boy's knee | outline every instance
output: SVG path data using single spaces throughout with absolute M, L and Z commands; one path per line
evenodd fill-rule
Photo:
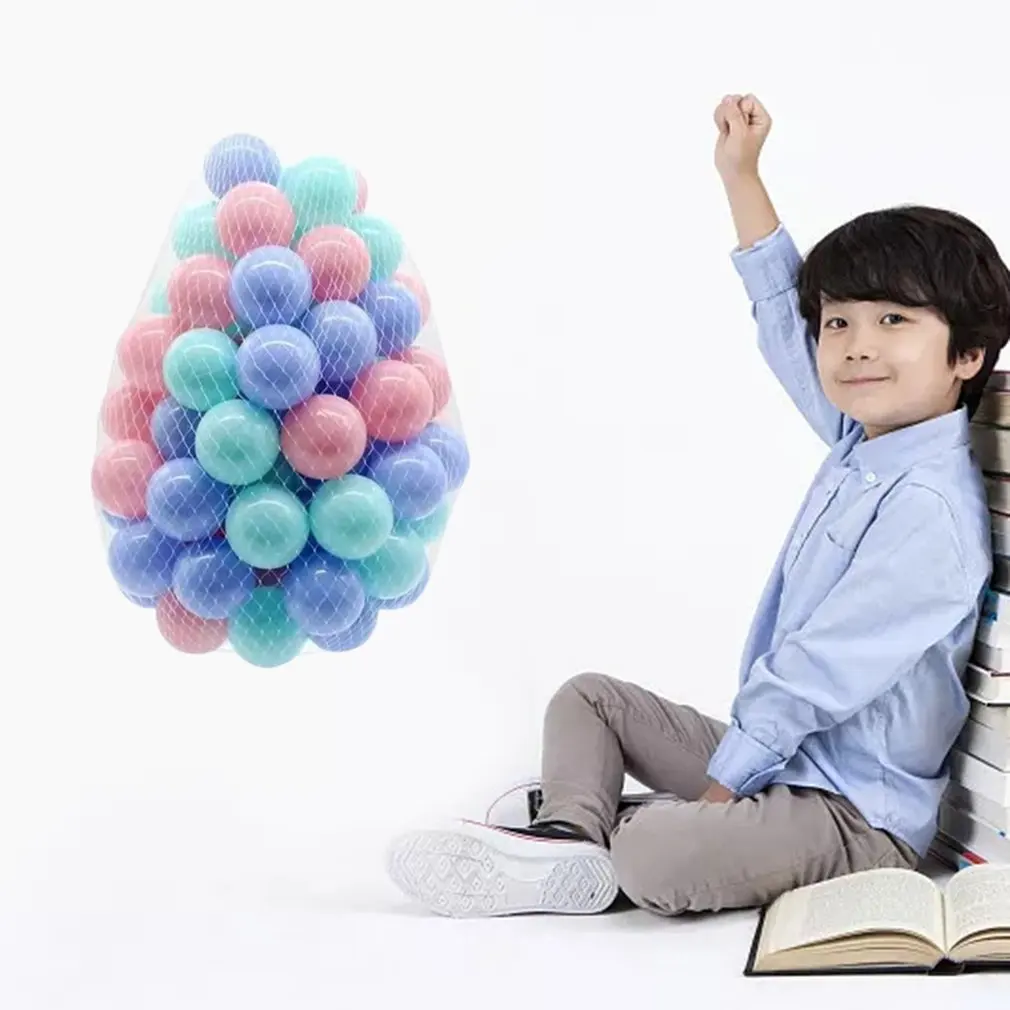
M 579 700 L 593 702 L 605 694 L 608 689 L 608 677 L 604 674 L 593 672 L 582 672 L 571 677 L 562 683 L 555 693 L 551 700 L 551 704 L 561 703 L 572 700 Z

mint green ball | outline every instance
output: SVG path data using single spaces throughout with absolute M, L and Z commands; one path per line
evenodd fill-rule
M 229 640 L 238 655 L 253 665 L 266 668 L 280 666 L 296 657 L 308 638 L 287 612 L 283 590 L 279 587 L 258 587 L 229 620 Z
M 334 158 L 326 157 L 312 157 L 282 170 L 277 186 L 287 197 L 296 215 L 295 241 L 311 229 L 323 225 L 346 225 L 353 213 L 357 200 L 357 175 L 350 167 Z
M 215 218 L 217 207 L 217 201 L 211 201 L 200 205 L 186 208 L 175 223 L 172 236 L 172 247 L 178 259 L 185 259 L 202 253 L 226 258 L 226 252 L 220 241 Z
M 163 371 L 166 388 L 182 406 L 199 411 L 205 411 L 218 404 L 238 397 L 236 346 L 222 331 L 206 328 L 197 328 L 179 335 L 169 347 L 164 357 Z
M 231 485 L 247 485 L 259 480 L 269 472 L 279 454 L 280 440 L 277 423 L 269 412 L 242 399 L 234 399 L 217 404 L 205 413 L 198 423 L 195 435 L 196 458 L 207 474 L 216 480 Z
M 281 486 L 293 493 L 303 501 L 310 501 L 313 491 L 313 485 L 302 475 L 295 471 L 284 455 L 279 453 L 268 473 L 263 478 L 263 482 Z
M 448 501 L 443 500 L 435 510 L 427 516 L 417 519 L 408 521 L 404 524 L 416 533 L 424 542 L 429 543 L 436 541 L 442 536 L 446 527 L 451 509 Z
M 342 560 L 364 558 L 380 548 L 392 531 L 394 520 L 392 504 L 386 492 L 378 483 L 360 475 L 348 474 L 338 479 L 326 481 L 316 492 L 309 507 L 309 516 L 312 535 L 326 551 Z
M 403 254 L 403 243 L 398 231 L 388 222 L 373 215 L 361 214 L 353 216 L 347 226 L 362 238 L 370 254 L 372 266 L 370 280 L 374 281 L 387 280 L 394 274 L 400 264 Z
M 151 295 L 149 306 L 151 312 L 157 315 L 171 315 L 171 308 L 168 300 L 167 289 L 167 285 L 162 284 L 153 291 Z
M 254 567 L 264 569 L 282 568 L 295 559 L 306 545 L 309 535 L 309 521 L 305 508 L 294 494 L 278 485 L 258 483 L 241 489 L 232 501 L 225 520 L 226 538 L 233 551 L 241 560 Z
M 426 561 L 424 541 L 412 530 L 405 526 L 398 525 L 378 550 L 364 559 L 352 561 L 349 565 L 357 574 L 368 596 L 378 599 L 393 599 L 408 593 L 417 586 L 424 574 Z

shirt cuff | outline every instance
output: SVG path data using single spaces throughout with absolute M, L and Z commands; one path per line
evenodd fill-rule
M 738 246 L 731 251 L 731 259 L 744 284 L 748 296 L 753 303 L 770 298 L 796 286 L 799 270 L 802 264 L 802 258 L 788 230 L 780 223 L 773 232 L 743 250 Z
M 708 768 L 708 776 L 740 797 L 761 791 L 787 762 L 777 753 L 755 739 L 736 726 L 732 724 L 723 737 L 711 759 Z

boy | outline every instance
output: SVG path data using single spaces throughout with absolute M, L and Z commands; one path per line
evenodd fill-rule
M 923 207 L 904 207 L 862 215 L 825 237 L 803 261 L 776 215 L 758 174 L 758 158 L 772 121 L 755 96 L 731 95 L 716 107 L 716 160 L 740 243 L 731 254 L 752 303 L 761 353 L 805 419 L 830 447 L 771 573 L 745 647 L 729 725 L 634 685 L 591 673 L 567 681 L 550 702 L 545 716 L 541 806 L 531 827 L 517 830 L 463 821 L 450 830 L 413 833 L 393 842 L 389 872 L 405 893 L 446 915 L 495 915 L 529 911 L 585 913 L 605 910 L 621 890 L 637 905 L 661 914 L 758 906 L 797 886 L 873 867 L 916 867 L 930 844 L 948 775 L 946 759 L 969 711 L 961 681 L 991 570 L 991 535 L 984 485 L 970 449 L 968 421 L 1010 332 L 1010 274 L 988 237 L 959 215 Z M 676 796 L 622 811 L 618 801 L 626 772 L 648 788 Z

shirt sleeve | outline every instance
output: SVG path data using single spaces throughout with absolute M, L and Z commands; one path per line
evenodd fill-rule
M 886 496 L 847 570 L 802 627 L 786 635 L 779 646 L 756 659 L 734 702 L 729 727 L 709 763 L 708 776 L 740 796 L 761 791 L 794 754 L 806 736 L 845 721 L 894 686 L 932 648 L 966 620 L 978 621 L 979 596 L 969 585 L 951 511 L 939 493 L 920 485 L 906 485 Z
M 799 309 L 797 284 L 802 258 L 788 230 L 780 223 L 773 232 L 744 249 L 738 246 L 731 251 L 731 258 L 752 304 L 751 314 L 757 325 L 758 347 L 764 359 L 790 398 L 822 440 L 831 446 L 845 435 L 851 424 L 823 393 L 816 366 L 816 349 Z

